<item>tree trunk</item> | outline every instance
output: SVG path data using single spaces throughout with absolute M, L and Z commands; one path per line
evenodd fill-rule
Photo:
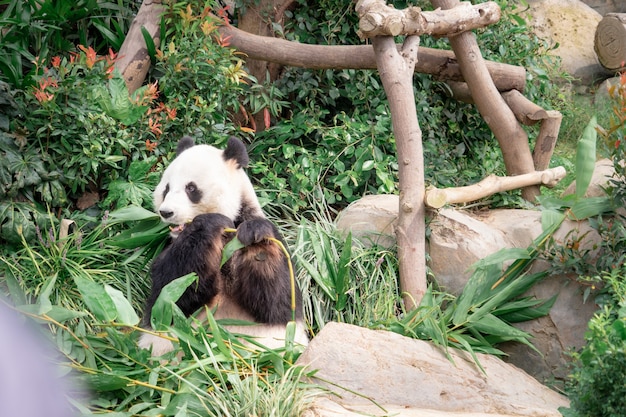
M 144 0 L 135 18 L 134 19 L 118 54 L 119 58 L 115 65 L 122 75 L 126 82 L 128 89 L 131 94 L 140 87 L 143 83 L 150 67 L 150 59 L 144 38 L 141 29 L 143 27 L 149 32 L 157 46 L 160 44 L 160 19 L 164 9 L 160 0 Z
M 239 19 L 238 26 L 244 32 L 270 38 L 274 36 L 274 32 L 272 26 L 273 23 L 282 21 L 285 10 L 293 3 L 293 0 L 263 0 L 259 1 L 251 2 L 246 6 L 245 13 Z M 248 73 L 256 78 L 261 85 L 265 82 L 270 83 L 278 79 L 283 64 L 278 62 L 274 62 L 261 58 L 257 59 L 248 55 L 246 62 Z M 264 121 L 264 114 L 261 112 L 251 116 L 254 118 L 257 130 L 264 130 L 265 126 Z
M 464 32 L 448 38 L 459 62 L 462 74 L 467 83 L 472 96 L 480 113 L 493 132 L 500 145 L 508 175 L 517 175 L 534 171 L 534 167 L 527 136 L 491 80 L 473 32 Z M 436 8 L 449 9 L 459 5 L 459 0 L 431 0 L 432 5 Z M 522 195 L 526 200 L 533 201 L 539 194 L 539 187 L 531 186 L 522 190 Z
M 378 67 L 390 108 L 393 130 L 396 141 L 399 170 L 399 213 L 396 230 L 399 263 L 400 285 L 406 310 L 414 309 L 419 304 L 426 290 L 425 234 L 424 171 L 422 133 L 418 122 L 412 83 L 419 42 L 419 36 L 408 36 L 399 52 L 392 36 L 376 36 L 372 41 Z

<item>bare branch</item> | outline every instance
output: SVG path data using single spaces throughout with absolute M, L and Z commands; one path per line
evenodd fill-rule
M 358 35 L 363 39 L 378 36 L 416 35 L 441 35 L 450 36 L 474 29 L 485 27 L 498 21 L 501 16 L 501 10 L 495 2 L 489 2 L 473 5 L 468 2 L 462 2 L 453 9 L 447 10 L 423 11 L 418 7 L 412 6 L 399 10 L 387 5 L 384 0 L 358 0 L 356 10 L 360 18 Z
M 230 39 L 230 46 L 244 53 L 250 58 L 272 62 L 288 66 L 316 69 L 376 69 L 376 58 L 371 45 L 343 46 L 313 45 L 300 43 L 271 37 L 255 35 L 241 30 L 232 26 L 222 26 L 219 30 L 223 37 Z M 418 61 L 415 66 L 415 72 L 430 74 L 442 80 L 462 81 L 464 80 L 453 52 L 451 51 L 420 47 L 418 53 Z M 526 79 L 526 71 L 523 67 L 487 61 L 486 65 L 490 75 L 499 91 L 507 91 L 513 89 L 524 91 Z
M 565 177 L 567 171 L 562 167 L 557 167 L 551 169 L 524 174 L 511 177 L 499 177 L 492 174 L 479 182 L 470 186 L 453 188 L 439 189 L 435 187 L 430 187 L 426 190 L 425 199 L 425 203 L 428 207 L 435 208 L 440 208 L 447 204 L 466 203 L 484 198 L 499 192 L 512 190 L 540 184 L 550 187 L 555 186 L 559 181 Z

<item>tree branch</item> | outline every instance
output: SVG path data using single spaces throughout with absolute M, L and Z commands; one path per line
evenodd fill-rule
M 543 171 L 537 171 L 530 173 L 509 177 L 498 177 L 494 175 L 489 176 L 477 183 L 469 186 L 452 188 L 440 189 L 434 187 L 430 187 L 426 190 L 425 199 L 425 203 L 428 207 L 435 208 L 440 208 L 447 204 L 466 203 L 484 198 L 499 192 L 507 191 L 526 187 L 533 185 L 542 184 L 549 187 L 555 186 L 559 181 L 565 177 L 567 171 L 562 167 L 557 167 Z
M 358 35 L 363 39 L 379 36 L 416 35 L 438 35 L 451 36 L 469 30 L 484 27 L 499 21 L 501 14 L 499 6 L 493 2 L 489 2 L 473 5 L 468 2 L 461 3 L 453 9 L 448 10 L 422 11 L 420 7 L 411 6 L 401 10 L 386 5 L 384 1 L 376 0 L 358 0 L 356 10 L 360 17 Z
M 254 35 L 231 26 L 220 26 L 220 32 L 224 38 L 230 37 L 230 46 L 244 53 L 250 58 L 277 63 L 288 66 L 316 69 L 376 69 L 376 59 L 372 47 L 368 45 L 348 46 L 333 46 L 304 44 L 277 38 Z M 464 81 L 453 51 L 439 50 L 430 48 L 420 47 L 418 53 L 418 61 L 415 67 L 416 72 L 430 74 L 442 80 Z M 487 69 L 499 91 L 507 91 L 513 89 L 524 91 L 526 80 L 526 70 L 522 67 L 512 65 L 486 61 Z

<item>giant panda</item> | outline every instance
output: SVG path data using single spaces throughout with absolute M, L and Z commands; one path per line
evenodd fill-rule
M 165 170 L 154 192 L 155 209 L 163 221 L 170 224 L 170 242 L 154 260 L 151 267 L 152 288 L 145 307 L 142 325 L 149 328 L 152 308 L 163 287 L 176 278 L 194 272 L 198 275 L 198 283 L 190 286 L 176 303 L 187 317 L 206 305 L 213 309 L 215 318 L 243 319 L 258 325 L 230 327 L 231 331 L 258 337 L 260 343 L 270 348 L 284 346 L 286 324 L 292 320 L 291 285 L 288 260 L 277 243 L 264 239 L 270 237 L 282 240 L 280 233 L 264 214 L 249 178 L 244 170 L 249 161 L 245 146 L 238 138 L 230 137 L 224 151 L 209 145 L 195 144 L 193 139 L 187 136 L 179 141 L 174 159 Z M 145 332 L 140 335 L 139 346 L 152 350 L 153 356 L 159 356 L 173 349 L 172 344 L 165 338 Z M 296 287 L 296 342 L 306 345 L 308 341 L 302 315 L 301 291 Z M 236 229 L 236 236 L 245 247 L 236 251 L 221 269 L 222 249 L 235 234 L 224 230 L 228 228 Z

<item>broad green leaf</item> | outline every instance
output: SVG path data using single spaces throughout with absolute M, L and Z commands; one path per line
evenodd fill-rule
M 151 219 L 159 219 L 159 215 L 142 207 L 134 205 L 131 205 L 126 207 L 110 212 L 108 219 L 108 223 L 121 223 L 125 222 L 142 220 Z
M 173 310 L 178 308 L 176 305 L 176 301 L 180 298 L 187 288 L 198 279 L 197 275 L 195 273 L 191 273 L 174 280 L 165 286 L 161 291 L 151 311 L 151 325 L 153 329 L 160 331 L 164 331 L 171 325 L 174 314 Z
M 85 303 L 90 311 L 95 315 L 97 319 L 103 322 L 110 322 L 116 319 L 117 316 L 115 304 L 102 285 L 79 275 L 75 275 L 73 278 L 76 285 Z
M 225 245 L 222 252 L 222 256 L 220 264 L 220 268 L 231 258 L 236 251 L 245 247 L 239 240 L 236 235 L 232 240 Z
M 565 217 L 564 213 L 556 210 L 549 209 L 541 210 L 541 218 L 542 230 L 545 231 L 553 228 L 555 224 L 560 224 L 564 221 Z
M 336 309 L 340 311 L 344 309 L 347 301 L 347 286 L 350 281 L 349 277 L 350 267 L 349 265 L 352 254 L 352 234 L 348 232 L 337 267 L 335 277 L 335 290 L 337 295 L 336 300 Z
M 595 114 L 584 130 L 581 137 L 578 142 L 576 156 L 576 170 L 575 174 L 576 178 L 576 193 L 577 198 L 583 198 L 591 181 L 595 166 L 596 158 L 597 123 Z
M 580 220 L 610 212 L 613 210 L 609 197 L 588 197 L 578 201 L 572 205 L 571 212 L 575 220 Z
M 51 310 L 52 306 L 50 299 L 51 294 L 55 284 L 57 276 L 57 274 L 55 274 L 47 279 L 43 285 L 40 291 L 38 299 L 38 303 L 39 307 L 38 310 L 38 314 L 41 315 L 45 314 Z
M 134 325 L 138 324 L 140 320 L 131 304 L 124 296 L 122 292 L 108 285 L 104 286 L 106 292 L 111 298 L 116 307 L 117 315 L 117 321 L 122 324 L 130 325 Z
M 482 259 L 477 261 L 473 267 L 480 268 L 484 267 L 488 265 L 501 264 L 507 261 L 513 260 L 524 259 L 530 259 L 530 255 L 527 248 L 504 248 Z

